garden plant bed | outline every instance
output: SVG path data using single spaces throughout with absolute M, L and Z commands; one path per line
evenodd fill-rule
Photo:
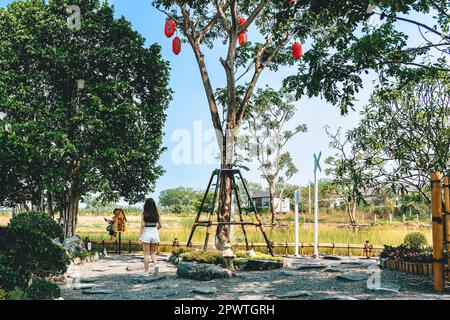
M 397 259 L 387 259 L 386 262 L 386 268 L 388 269 L 401 271 L 427 276 L 432 276 L 433 274 L 433 263 L 414 262 L 401 260 Z

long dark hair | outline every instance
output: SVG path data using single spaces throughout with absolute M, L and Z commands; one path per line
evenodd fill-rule
M 159 220 L 159 213 L 155 202 L 154 199 L 150 198 L 145 201 L 143 212 L 144 222 L 149 223 L 157 223 Z

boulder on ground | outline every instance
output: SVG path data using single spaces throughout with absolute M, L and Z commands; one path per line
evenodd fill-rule
M 226 278 L 230 278 L 234 277 L 234 273 L 231 271 L 215 265 L 211 264 L 207 264 L 192 262 L 194 263 L 181 261 L 178 265 L 177 274 L 179 277 L 197 280 L 200 281 L 207 281 L 215 279 Z
M 67 252 L 72 253 L 76 253 L 85 252 L 87 251 L 81 238 L 77 235 L 74 236 L 66 239 L 65 239 L 63 243 L 64 248 Z
M 249 259 L 247 263 L 244 268 L 244 270 L 249 271 L 254 271 L 271 270 L 278 269 L 283 267 L 284 263 L 283 261 L 279 261 L 261 260 L 257 260 Z

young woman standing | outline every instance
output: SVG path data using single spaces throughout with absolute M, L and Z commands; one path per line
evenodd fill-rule
M 140 236 L 139 241 L 143 244 L 144 260 L 144 267 L 145 271 L 144 275 L 149 275 L 149 258 L 150 256 L 153 263 L 152 271 L 153 275 L 157 275 L 159 271 L 156 254 L 158 250 L 158 246 L 160 242 L 159 232 L 158 230 L 162 228 L 161 218 L 155 202 L 152 198 L 146 200 L 143 211 L 141 222 Z

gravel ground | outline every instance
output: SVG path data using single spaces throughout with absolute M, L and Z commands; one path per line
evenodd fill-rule
M 167 261 L 169 255 L 159 255 L 160 267 L 160 278 L 145 278 L 141 276 L 143 269 L 142 257 L 140 255 L 124 254 L 104 257 L 97 261 L 81 265 L 71 265 L 66 275 L 66 283 L 60 283 L 64 300 L 127 300 L 186 299 L 197 300 L 206 299 L 239 300 L 294 299 L 318 300 L 389 299 L 438 299 L 445 300 L 450 299 L 450 291 L 443 295 L 434 294 L 431 278 L 395 271 L 383 270 L 376 273 L 382 288 L 389 289 L 374 291 L 368 289 L 366 278 L 370 276 L 374 277 L 374 270 L 378 270 L 376 260 L 364 260 L 354 257 L 341 257 L 337 260 L 321 259 L 317 262 L 309 258 L 287 258 L 287 268 L 269 271 L 236 272 L 237 277 L 230 279 L 222 279 L 204 282 L 180 278 L 176 274 L 176 267 Z M 94 290 L 107 290 L 102 293 L 85 292 L 91 285 Z M 339 277 L 345 275 L 360 277 L 351 281 Z

